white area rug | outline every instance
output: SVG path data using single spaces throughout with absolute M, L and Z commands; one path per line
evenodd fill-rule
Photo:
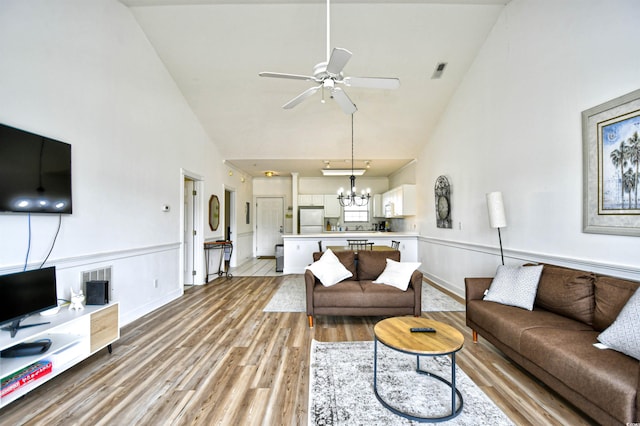
M 304 277 L 303 275 L 287 275 L 272 298 L 264 309 L 265 312 L 306 312 L 306 299 Z M 464 305 L 458 302 L 444 293 L 423 282 L 422 289 L 422 311 L 429 312 L 460 311 L 465 311 Z
M 283 280 L 278 289 L 263 311 L 268 312 L 306 312 L 306 297 L 304 277 L 303 275 L 288 275 L 283 276 Z
M 392 413 L 377 400 L 373 390 L 373 342 L 340 342 L 322 343 L 314 340 L 311 347 L 308 425 L 346 426 L 361 425 L 373 426 L 408 425 L 419 424 Z M 451 412 L 451 390 L 439 381 L 416 372 L 416 357 L 398 352 L 378 343 L 378 391 L 384 399 L 395 407 L 419 416 L 443 416 Z M 456 367 L 456 384 L 462 395 L 464 402 L 463 410 L 457 417 L 442 424 L 451 425 L 514 425 L 509 419 L 460 368 Z M 450 380 L 451 366 L 449 356 L 421 358 L 421 368 Z

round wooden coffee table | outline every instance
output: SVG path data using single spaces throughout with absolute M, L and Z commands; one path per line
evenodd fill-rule
M 463 410 L 463 399 L 461 393 L 456 389 L 455 380 L 456 352 L 462 348 L 464 341 L 463 334 L 453 327 L 437 321 L 418 317 L 395 317 L 383 320 L 377 323 L 374 328 L 374 391 L 377 398 L 386 408 L 398 415 L 414 421 L 425 422 L 439 422 L 449 420 L 457 416 Z M 405 413 L 392 406 L 379 395 L 377 385 L 378 342 L 394 350 L 409 354 L 416 355 L 416 372 L 436 379 L 448 385 L 451 389 L 451 413 L 441 417 L 420 417 Z M 420 356 L 444 356 L 451 355 L 451 381 L 432 373 L 420 369 Z M 426 328 L 432 328 L 437 331 L 433 333 L 417 332 L 411 332 L 410 329 L 415 327 Z M 458 399 L 458 407 L 455 406 Z

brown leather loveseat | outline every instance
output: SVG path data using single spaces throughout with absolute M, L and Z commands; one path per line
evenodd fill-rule
M 599 423 L 608 425 L 640 422 L 640 360 L 611 349 L 599 349 L 594 346 L 600 333 L 611 325 L 640 283 L 552 265 L 544 265 L 538 286 L 533 311 L 483 300 L 483 295 L 492 282 L 492 278 L 466 278 L 466 323 L 473 331 L 475 341 L 479 333 L 510 358 Z
M 406 292 L 388 285 L 371 283 L 385 270 L 387 258 L 400 262 L 400 251 L 379 251 L 361 250 L 356 254 L 352 251 L 334 252 L 340 261 L 354 276 L 330 287 L 324 287 L 309 269 L 305 271 L 306 298 L 309 326 L 313 328 L 313 316 L 318 315 L 372 316 L 393 316 L 406 315 L 421 316 L 422 273 L 417 270 L 413 272 Z M 319 260 L 323 253 L 317 252 L 313 254 L 314 262 Z

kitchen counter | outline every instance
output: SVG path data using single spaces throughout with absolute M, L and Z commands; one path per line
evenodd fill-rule
M 283 235 L 283 238 L 316 238 L 314 239 L 323 238 L 362 238 L 407 237 L 417 237 L 419 233 L 413 232 L 397 232 L 375 231 L 325 231 L 321 233 L 305 234 L 287 234 Z
M 400 241 L 401 260 L 413 262 L 418 261 L 418 233 L 412 232 L 355 231 L 332 231 L 312 234 L 289 234 L 283 235 L 284 247 L 284 274 L 302 274 L 307 266 L 313 262 L 312 254 L 320 250 L 317 242 L 321 242 L 323 251 L 328 246 L 347 246 L 347 239 L 366 239 L 374 244 L 390 246 L 392 241 Z

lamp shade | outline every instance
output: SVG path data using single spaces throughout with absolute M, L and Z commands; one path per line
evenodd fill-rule
M 501 192 L 493 192 L 486 194 L 487 205 L 490 225 L 491 228 L 502 228 L 507 226 L 504 206 L 502 194 Z

